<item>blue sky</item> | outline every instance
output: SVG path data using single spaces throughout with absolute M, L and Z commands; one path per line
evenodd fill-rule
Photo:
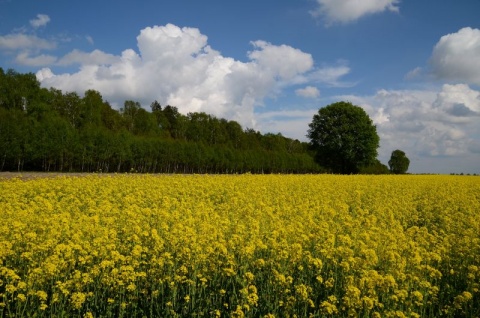
M 43 87 L 55 87 L 65 92 L 75 91 L 82 95 L 86 89 L 96 89 L 115 107 L 119 109 L 127 99 L 138 101 L 147 109 L 153 100 L 176 106 L 183 113 L 202 111 L 223 118 L 237 120 L 242 126 L 307 141 L 305 136 L 314 113 L 320 108 L 337 101 L 349 101 L 364 108 L 376 124 L 381 141 L 378 158 L 386 165 L 393 149 L 404 150 L 411 161 L 409 171 L 419 173 L 480 173 L 480 0 L 440 0 L 436 1 L 388 0 L 276 0 L 227 2 L 218 0 L 130 1 L 0 0 L 0 68 L 35 73 Z

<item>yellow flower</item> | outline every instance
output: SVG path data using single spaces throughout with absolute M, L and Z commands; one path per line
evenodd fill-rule
M 301 301 L 305 301 L 308 299 L 309 295 L 309 289 L 306 285 L 302 284 L 295 286 L 295 292 Z
M 478 177 L 431 176 L 243 175 L 135 175 L 134 174 L 27 180 L 0 180 L 1 195 L 0 252 L 0 307 L 19 308 L 33 300 L 37 308 L 29 308 L 31 316 L 42 316 L 47 305 L 51 316 L 74 309 L 88 310 L 87 302 L 127 308 L 142 299 L 155 301 L 174 317 L 178 301 L 208 303 L 211 309 L 200 314 L 214 316 L 224 311 L 226 316 L 257 314 L 256 306 L 266 303 L 275 315 L 303 316 L 301 310 L 315 307 L 325 316 L 356 314 L 387 317 L 415 316 L 417 312 L 440 312 L 446 316 L 454 316 L 467 309 L 476 311 L 480 272 L 477 260 L 480 183 Z M 465 290 L 456 290 L 455 286 L 464 286 Z
M 338 313 L 338 311 L 337 307 L 333 304 L 327 301 L 323 301 L 320 305 L 321 308 L 323 313 L 330 315 L 332 315 Z
M 328 288 L 332 288 L 334 286 L 335 280 L 333 277 L 329 277 L 331 278 L 327 279 L 327 281 L 325 281 L 325 287 Z
M 417 291 L 414 291 L 413 290 L 412 295 L 416 304 L 419 305 L 423 304 L 423 294 L 421 292 Z
M 86 294 L 81 292 L 76 292 L 72 294 L 71 298 L 71 302 L 74 308 L 76 309 L 80 309 L 85 301 L 86 299 Z
M 42 301 L 46 301 L 48 296 L 46 292 L 42 290 L 38 291 L 37 290 L 36 294 L 38 298 Z
M 369 297 L 363 297 L 362 300 L 366 309 L 371 310 L 373 309 L 375 303 L 374 299 L 373 299 Z
M 236 310 L 231 313 L 231 317 L 234 318 L 243 318 L 245 315 L 241 307 L 242 306 L 237 306 Z
M 21 302 L 25 302 L 26 300 L 26 296 L 23 294 L 21 293 L 17 295 L 17 300 L 18 298 Z
M 249 282 L 253 281 L 255 276 L 250 272 L 246 272 L 244 275 L 246 280 Z
M 94 315 L 90 312 L 86 312 L 83 317 L 86 318 L 94 318 Z
M 5 288 L 6 292 L 9 293 L 14 293 L 17 289 L 14 285 L 10 284 L 7 284 Z

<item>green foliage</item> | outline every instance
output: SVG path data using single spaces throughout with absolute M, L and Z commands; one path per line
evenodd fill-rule
M 21 170 L 28 152 L 28 137 L 30 134 L 29 130 L 31 127 L 29 124 L 29 119 L 23 111 L 14 108 L 10 109 L 0 108 L 0 157 L 1 163 L 0 170 L 10 166 L 14 170 Z
M 390 174 L 390 171 L 388 167 L 380 162 L 377 158 L 374 163 L 370 165 L 361 167 L 359 173 L 362 174 L 373 174 L 377 175 L 382 174 Z
M 402 151 L 397 149 L 392 152 L 391 157 L 388 163 L 390 168 L 390 171 L 395 174 L 403 174 L 407 172 L 410 162 L 410 160 L 406 156 L 405 152 Z
M 23 74 L 18 73 L 10 68 L 6 73 L 0 68 L 0 108 L 23 110 L 27 109 L 30 104 L 33 103 L 35 98 L 40 90 L 40 86 L 38 81 L 33 73 Z
M 203 113 L 181 114 L 176 107 L 168 105 L 163 107 L 155 100 L 151 105 L 151 112 L 147 111 L 137 101 L 127 100 L 120 111 L 113 109 L 108 102 L 104 101 L 100 93 L 94 90 L 87 90 L 83 97 L 74 92 L 63 93 L 60 89 L 41 89 L 34 74 L 20 74 L 10 69 L 6 74 L 0 67 L 0 171 L 9 170 L 104 172 L 197 173 L 318 173 L 322 169 L 315 163 L 306 143 L 284 137 L 280 134 L 263 134 L 252 129 L 243 129 L 239 123 L 222 119 Z
M 379 137 L 376 131 L 376 128 L 366 112 L 360 107 L 347 102 L 338 102 L 319 109 L 318 113 L 313 116 L 313 120 L 309 125 L 308 136 L 310 139 L 312 148 L 316 153 L 315 159 L 319 164 L 335 173 L 348 174 L 360 172 L 361 167 L 368 166 L 375 163 L 377 152 L 379 145 Z

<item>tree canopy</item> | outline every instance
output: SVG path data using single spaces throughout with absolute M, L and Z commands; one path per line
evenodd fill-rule
M 349 174 L 360 172 L 362 167 L 374 164 L 377 156 L 377 150 L 379 146 L 379 137 L 376 130 L 376 127 L 368 115 L 362 108 L 351 103 L 344 101 L 331 104 L 318 110 L 309 126 L 310 128 L 307 135 L 310 140 L 310 144 L 315 153 L 315 159 L 317 163 L 335 173 Z
M 388 162 L 390 169 L 391 172 L 395 174 L 403 174 L 407 172 L 410 162 L 409 158 L 406 156 L 405 152 L 402 151 L 397 149 L 392 152 L 390 160 Z

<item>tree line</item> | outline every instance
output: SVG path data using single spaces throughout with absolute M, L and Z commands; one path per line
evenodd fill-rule
M 238 122 L 215 117 L 203 112 L 181 114 L 175 106 L 162 107 L 158 101 L 153 101 L 148 112 L 136 101 L 126 100 L 122 108 L 116 111 L 96 90 L 87 90 L 82 97 L 74 92 L 66 92 L 53 88 L 43 89 L 33 73 L 22 74 L 10 69 L 6 72 L 0 67 L 0 171 L 116 172 L 169 173 L 308 173 L 324 172 L 345 174 L 360 173 L 367 174 L 406 173 L 410 162 L 403 151 L 396 149 L 392 154 L 388 168 L 376 158 L 380 140 L 372 121 L 362 108 L 347 102 L 339 102 L 320 108 L 310 124 L 307 134 L 309 143 L 270 133 L 263 134 L 250 128 L 244 129 Z
M 116 110 L 95 90 L 87 90 L 82 97 L 74 92 L 63 92 L 55 88 L 43 89 L 33 73 L 22 74 L 10 69 L 5 71 L 0 67 L 0 171 L 115 172 L 177 173 L 316 173 L 325 171 L 314 159 L 314 154 L 308 143 L 271 133 L 262 134 L 250 128 L 244 129 L 238 122 L 219 118 L 200 112 L 181 114 L 175 106 L 163 106 L 156 101 L 152 102 L 150 111 L 145 110 L 137 101 L 127 100 L 120 110 Z

